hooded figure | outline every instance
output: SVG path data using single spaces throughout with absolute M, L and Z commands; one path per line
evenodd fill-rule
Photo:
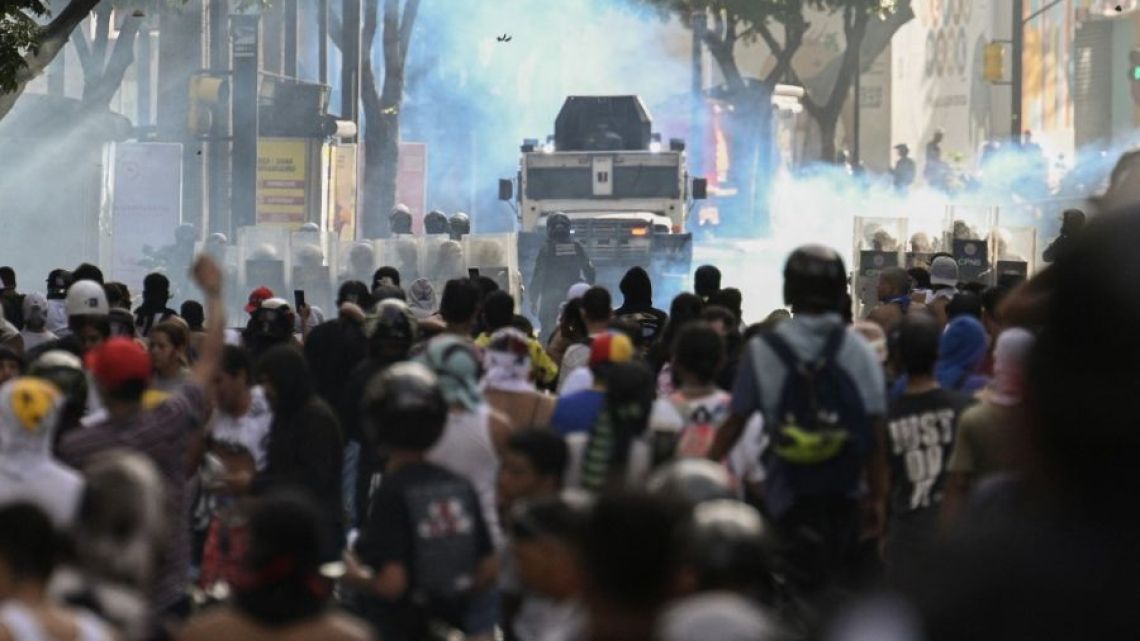
M 165 275 L 156 272 L 147 275 L 144 280 L 143 297 L 143 304 L 135 311 L 135 325 L 138 335 L 146 338 L 155 324 L 177 315 L 176 311 L 168 308 L 167 304 L 171 297 L 169 280 Z
M 935 367 L 935 376 L 941 386 L 946 389 L 972 394 L 986 386 L 987 379 L 978 373 L 987 351 L 987 342 L 984 328 L 980 321 L 971 316 L 961 315 L 953 319 L 947 326 L 940 341 L 939 350 L 939 358 Z
M 624 304 L 613 313 L 620 320 L 635 323 L 640 327 L 642 335 L 642 344 L 649 345 L 653 343 L 664 328 L 668 318 L 667 313 L 652 306 L 652 283 L 648 274 L 642 267 L 636 266 L 628 270 L 618 286 L 624 297 Z
M 408 305 L 412 312 L 418 320 L 423 320 L 433 315 L 438 307 L 434 287 L 428 279 L 421 278 L 414 281 L 409 288 L 408 293 Z
M 44 510 L 58 528 L 69 528 L 74 522 L 83 492 L 84 483 L 82 477 L 72 469 L 56 461 L 52 455 L 52 447 L 64 400 L 55 386 L 45 380 L 31 377 L 20 377 L 12 380 L 0 387 L 0 506 L 17 502 L 29 502 Z
M 340 558 L 340 543 L 343 539 L 343 511 L 341 501 L 341 474 L 343 458 L 343 441 L 339 424 L 332 410 L 318 395 L 308 366 L 301 351 L 292 346 L 278 345 L 265 352 L 258 364 L 258 381 L 262 385 L 275 417 L 270 427 L 266 467 L 254 480 L 255 493 L 283 487 L 305 489 L 321 506 L 324 516 L 322 525 L 327 535 L 328 548 L 321 551 L 323 561 L 333 561 Z

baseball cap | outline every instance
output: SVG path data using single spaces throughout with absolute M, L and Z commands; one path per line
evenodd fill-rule
M 247 305 L 245 307 L 245 312 L 252 314 L 260 307 L 262 302 L 268 299 L 273 298 L 274 294 L 268 287 L 262 286 L 254 290 L 250 293 Z
M 956 262 L 952 257 L 946 256 L 939 256 L 932 261 L 930 268 L 930 281 L 933 286 L 948 286 L 952 287 L 957 286 L 958 278 L 958 266 Z
M 624 333 L 607 333 L 594 338 L 591 344 L 589 366 L 593 367 L 606 363 L 624 363 L 632 360 L 634 353 L 632 341 Z
M 106 341 L 86 354 L 85 364 L 101 387 L 109 391 L 114 391 L 131 381 L 149 382 L 152 374 L 152 362 L 147 350 L 132 339 L 117 336 Z

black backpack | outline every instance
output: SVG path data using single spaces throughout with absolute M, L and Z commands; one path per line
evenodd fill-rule
M 760 337 L 784 364 L 787 374 L 777 405 L 768 417 L 774 424 L 767 428 L 772 440 L 765 462 L 773 475 L 780 475 L 791 491 L 798 495 L 830 495 L 850 492 L 857 486 L 863 457 L 870 447 L 871 421 L 855 381 L 838 365 L 837 356 L 847 334 L 847 327 L 839 326 L 832 331 L 818 356 L 812 361 L 802 361 L 782 338 L 771 331 Z

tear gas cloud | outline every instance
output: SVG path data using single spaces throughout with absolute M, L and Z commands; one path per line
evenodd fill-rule
M 402 110 L 402 140 L 428 143 L 428 208 L 471 212 L 475 233 L 514 229 L 514 211 L 496 199 L 496 179 L 516 175 L 520 141 L 553 133 L 554 120 L 567 94 L 639 94 L 655 117 L 654 128 L 664 136 L 688 138 L 705 124 L 688 122 L 687 100 L 691 79 L 688 34 L 676 21 L 634 0 L 504 0 L 469 2 L 422 0 L 406 71 L 407 83 Z M 748 320 L 755 321 L 782 304 L 780 268 L 789 250 L 804 242 L 820 242 L 836 247 L 851 264 L 855 216 L 909 219 L 911 231 L 944 221 L 949 198 L 939 192 L 916 186 L 903 197 L 881 182 L 859 180 L 833 166 L 777 176 L 771 199 L 772 238 L 752 241 L 724 241 L 714 236 L 742 237 L 747 229 L 695 240 L 694 265 L 712 261 L 723 269 L 725 285 L 743 289 Z M 16 266 L 24 289 L 38 288 L 49 268 L 97 260 L 98 237 L 107 227 L 97 223 L 101 177 L 85 169 L 98 165 L 100 156 L 78 157 L 68 151 L 72 137 L 80 135 L 70 123 L 62 123 L 15 143 L 0 141 L 8 151 L 0 156 L 0 263 Z M 987 171 L 985 189 L 955 199 L 1013 210 L 1009 187 L 1030 172 L 1022 162 L 994 163 Z M 1086 190 L 1096 189 L 1121 152 L 1132 147 L 1131 139 L 1112 148 L 1085 149 L 1069 162 L 1084 171 L 1069 174 Z M 1039 250 L 1059 226 L 1051 212 L 1017 213 L 1016 225 L 1040 225 Z M 316 45 L 311 37 L 304 37 L 301 70 L 315 80 Z M 378 75 L 383 75 L 381 33 L 372 51 Z M 330 47 L 332 83 L 337 84 L 336 47 Z M 70 216 L 44 215 L 50 201 L 52 210 L 67 210 Z M 340 104 L 334 88 L 331 105 Z M 671 110 L 684 118 L 665 116 Z M 70 205 L 59 206 L 65 194 Z M 1074 193 L 1083 189 L 1068 183 Z

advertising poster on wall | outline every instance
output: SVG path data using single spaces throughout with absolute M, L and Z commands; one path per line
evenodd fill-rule
M 257 182 L 257 224 L 298 226 L 306 222 L 307 212 L 308 141 L 303 139 L 271 138 L 261 138 L 258 145 Z

